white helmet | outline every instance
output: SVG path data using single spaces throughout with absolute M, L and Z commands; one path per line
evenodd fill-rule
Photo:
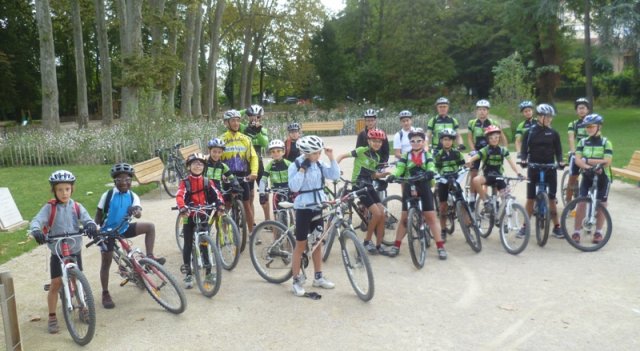
M 412 114 L 411 112 L 407 110 L 404 110 L 399 113 L 398 117 L 401 121 L 404 118 L 412 118 Z
M 377 113 L 376 110 L 372 109 L 368 109 L 364 112 L 363 117 L 377 117 Z
M 261 106 L 256 104 L 257 105 L 252 105 L 247 108 L 246 113 L 249 116 L 263 116 L 264 112 L 264 110 Z
M 299 139 L 296 143 L 298 149 L 305 154 L 309 154 L 320 151 L 324 149 L 324 143 L 320 137 L 313 135 L 305 136 Z
M 268 145 L 268 151 L 269 151 L 274 148 L 280 148 L 284 149 L 285 148 L 285 144 L 282 140 L 276 139 L 274 139 L 270 141 Z
M 224 121 L 231 120 L 229 119 L 236 118 L 241 118 L 241 116 L 240 114 L 237 110 L 233 109 L 232 109 L 225 112 L 223 117 Z
M 450 104 L 449 100 L 445 97 L 441 97 L 437 99 L 435 105 L 442 105 L 440 104 L 448 105 Z
M 540 104 L 536 107 L 536 111 L 538 115 L 544 115 L 551 116 L 555 116 L 555 112 L 554 108 L 550 105 L 545 103 L 541 104 Z
M 56 184 L 63 183 L 65 183 L 74 184 L 76 180 L 75 176 L 70 172 L 65 170 L 58 170 L 54 172 L 53 172 L 49 178 L 49 181 L 52 186 Z
M 491 107 L 489 101 L 484 99 L 480 99 L 482 100 L 477 101 L 476 105 L 477 109 L 479 107 L 484 107 L 488 109 Z

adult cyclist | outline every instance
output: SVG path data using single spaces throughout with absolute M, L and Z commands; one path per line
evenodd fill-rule
M 437 112 L 437 116 L 430 119 L 427 125 L 426 139 L 430 142 L 431 152 L 434 152 L 441 147 L 440 140 L 440 132 L 446 129 L 450 129 L 457 132 L 460 123 L 455 118 L 448 116 L 450 101 L 445 97 L 441 97 L 437 99 L 435 104 Z M 458 146 L 458 150 L 464 150 L 465 148 L 461 135 L 457 133 L 456 139 L 456 143 Z
M 255 184 L 259 183 L 264 173 L 264 167 L 262 159 L 262 150 L 267 148 L 269 140 L 264 128 L 262 127 L 261 120 L 264 115 L 264 109 L 259 105 L 251 105 L 244 111 L 248 117 L 249 121 L 248 124 L 240 123 L 240 132 L 246 135 L 251 139 L 253 147 L 258 157 L 258 169 L 257 178 L 253 181 L 249 182 L 249 201 L 252 208 L 252 213 L 256 214 L 253 207 L 255 195 Z M 260 204 L 263 209 L 265 218 L 269 218 L 269 206 L 268 202 L 262 203 Z

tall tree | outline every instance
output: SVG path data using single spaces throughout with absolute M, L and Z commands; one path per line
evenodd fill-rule
M 59 115 L 58 94 L 55 57 L 51 19 L 51 12 L 50 5 L 48 0 L 36 0 L 36 16 L 40 41 L 40 64 L 42 87 L 42 119 L 44 127 L 50 129 L 58 128 L 60 123 Z
M 143 56 L 142 45 L 142 0 L 118 0 L 118 12 L 120 23 L 120 33 L 123 63 L 122 79 L 123 83 L 121 97 L 121 118 L 124 120 L 133 120 L 137 118 L 139 106 L 139 89 L 137 79 L 143 74 L 138 68 L 140 67 L 139 62 Z
M 105 15 L 105 7 L 104 0 L 94 0 L 94 4 L 96 13 L 96 36 L 97 36 L 100 65 L 101 99 L 102 123 L 104 125 L 111 125 L 113 120 L 112 80 L 111 71 L 111 62 Z
M 185 29 L 183 51 L 182 56 L 184 65 L 180 76 L 181 92 L 181 100 L 180 109 L 182 117 L 192 117 L 191 102 L 193 94 L 192 72 L 193 60 L 192 61 L 193 52 L 196 18 L 198 11 L 196 4 L 191 4 L 187 9 Z
M 82 29 L 82 24 L 79 0 L 72 0 L 72 7 L 73 31 L 73 38 L 75 53 L 76 86 L 77 98 L 77 120 L 79 128 L 87 128 L 89 120 L 87 94 L 87 82 L 84 60 L 84 49 Z
M 150 4 L 153 20 L 150 26 L 152 39 L 151 46 L 151 56 L 155 67 L 160 66 L 162 58 L 162 50 L 164 43 L 163 29 L 164 29 L 162 18 L 163 19 L 165 7 L 165 0 L 151 0 Z M 156 85 L 150 91 L 152 108 L 155 114 L 159 114 L 162 109 L 162 90 Z M 156 76 L 156 80 L 160 80 L 160 77 Z
M 209 33 L 210 37 L 209 46 L 210 51 L 206 77 L 205 103 L 204 104 L 207 115 L 211 118 L 215 115 L 217 108 L 217 89 L 216 85 L 217 79 L 217 67 L 216 67 L 219 56 L 220 30 L 222 24 L 222 20 L 225 7 L 227 1 L 221 0 L 216 0 L 215 13 L 211 7 L 209 17 Z
M 171 1 L 169 8 L 169 20 L 171 24 L 168 29 L 168 47 L 169 55 L 175 57 L 177 52 L 178 28 L 177 24 L 178 12 L 178 6 L 177 1 Z M 177 77 L 175 73 L 170 75 L 169 81 L 169 85 L 167 89 L 167 110 L 170 115 L 175 115 L 175 105 L 176 107 L 175 95 L 177 83 Z
M 191 78 L 193 85 L 192 110 L 192 114 L 196 117 L 202 117 L 202 107 L 200 73 L 200 59 L 201 41 L 203 29 L 203 11 L 202 6 L 198 6 L 197 8 L 194 29 L 194 36 L 191 57 L 191 72 L 192 77 Z

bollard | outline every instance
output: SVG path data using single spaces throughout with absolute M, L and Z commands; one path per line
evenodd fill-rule
M 3 322 L 5 332 L 6 350 L 12 350 L 21 351 L 22 347 L 20 333 L 15 296 L 15 292 L 13 284 L 13 279 L 9 272 L 2 272 L 0 275 L 0 304 L 2 312 Z

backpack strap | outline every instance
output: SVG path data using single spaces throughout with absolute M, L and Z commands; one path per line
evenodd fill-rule
M 316 192 L 320 191 L 324 189 L 325 181 L 324 175 L 323 172 L 323 168 L 320 162 L 318 160 L 317 164 L 321 174 L 321 187 L 319 188 L 308 190 L 302 190 L 297 193 L 303 194 L 302 193 Z M 300 168 L 301 164 L 298 159 L 295 159 L 295 164 L 298 170 Z
M 103 208 L 103 218 L 107 219 L 106 218 L 109 210 L 111 200 L 113 195 L 113 188 L 108 191 L 106 196 L 105 201 Z

